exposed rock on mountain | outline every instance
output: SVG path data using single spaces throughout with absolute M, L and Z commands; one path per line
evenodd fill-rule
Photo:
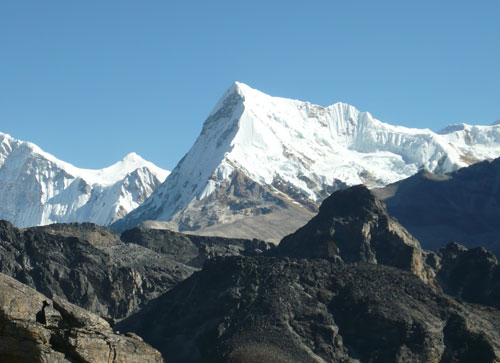
M 112 230 L 106 227 L 97 225 L 93 223 L 78 223 L 75 222 L 71 223 L 61 223 L 31 228 L 34 230 L 65 237 L 75 237 L 81 240 L 84 240 L 88 242 L 93 246 L 97 248 L 113 247 L 121 244 L 121 240 L 120 235 L 116 233 Z
M 137 310 L 148 301 L 163 293 L 191 274 L 195 269 L 173 260 L 164 255 L 134 244 L 125 244 L 115 239 L 116 235 L 109 231 L 109 238 L 91 238 L 94 245 L 73 235 L 77 234 L 95 236 L 106 229 L 85 224 L 80 230 L 77 225 L 39 227 L 22 230 L 16 228 L 8 222 L 0 220 L 0 271 L 17 279 L 49 297 L 58 296 L 100 315 L 115 318 L 122 318 Z M 51 234 L 43 230 L 52 230 Z
M 478 246 L 483 246 L 500 256 L 500 186 L 500 158 L 492 161 L 485 161 L 456 171 L 445 175 L 438 175 L 423 171 L 409 178 L 379 190 L 373 190 L 386 203 L 388 211 L 413 235 L 418 239 L 425 249 L 436 249 L 443 246 L 451 241 L 456 241 L 470 248 Z
M 352 264 L 334 263 L 324 260 L 294 260 L 288 259 L 225 257 L 207 261 L 203 270 L 195 274 L 150 304 L 143 310 L 118 324 L 119 331 L 133 331 L 158 348 L 169 362 L 356 362 L 463 362 L 467 361 L 492 362 L 500 357 L 500 313 L 495 309 L 469 305 L 453 300 L 411 274 L 394 268 L 372 264 Z
M 127 362 L 134 363 L 163 362 L 160 353 L 149 346 L 138 337 L 132 334 L 122 335 L 114 333 L 108 323 L 97 316 L 58 298 L 51 300 L 29 287 L 6 275 L 0 273 L 0 362 L 67 362 L 110 363 Z
M 120 236 L 108 228 L 89 223 L 55 224 L 18 230 L 8 221 L 0 221 L 0 271 L 17 279 L 49 297 L 58 296 L 99 315 L 120 319 L 138 310 L 147 302 L 165 292 L 200 268 L 207 259 L 217 256 L 228 256 L 232 255 L 253 256 L 273 248 L 272 244 L 257 240 L 243 240 L 189 235 L 165 230 L 155 230 L 136 228 L 125 232 Z
M 240 233 L 237 237 L 256 238 L 275 240 L 296 230 L 304 221 L 303 215 L 315 211 L 323 199 L 335 190 L 362 183 L 372 187 L 385 185 L 412 175 L 422 168 L 436 172 L 449 172 L 477 161 L 500 156 L 500 125 L 486 126 L 453 125 L 437 134 L 427 130 L 410 129 L 386 124 L 374 119 L 369 113 L 361 112 L 346 104 L 338 103 L 326 108 L 308 103 L 269 96 L 240 83 L 235 83 L 221 99 L 205 122 L 200 135 L 191 149 L 177 165 L 168 179 L 139 207 L 113 226 L 120 231 L 150 221 L 168 222 L 168 227 L 184 231 L 201 230 L 203 234 L 218 226 L 231 225 L 230 233 Z M 266 223 L 278 220 L 288 221 L 272 231 L 265 228 Z M 248 219 L 258 226 L 254 231 L 241 222 Z
M 436 252 L 439 257 L 439 261 L 437 265 L 437 274 L 436 278 L 439 284 L 447 294 L 468 302 L 483 304 L 500 308 L 500 267 L 497 260 L 493 254 L 481 247 L 468 250 L 467 248 L 456 243 L 451 243 Z
M 205 237 L 201 236 L 184 234 L 167 230 L 150 229 L 142 228 L 135 228 L 122 233 L 121 238 L 122 242 L 137 244 L 148 248 L 154 251 L 161 253 L 171 259 L 196 268 L 201 268 L 206 260 L 218 256 L 230 256 L 234 255 L 249 256 L 254 256 L 274 248 L 273 244 L 257 240 L 232 239 L 217 237 Z
M 270 253 L 276 256 L 286 256 L 296 258 L 311 258 L 340 259 L 345 262 L 360 262 L 377 263 L 397 267 L 415 273 L 425 281 L 432 280 L 432 270 L 426 269 L 424 253 L 421 249 L 418 241 L 414 238 L 393 218 L 388 214 L 384 205 L 363 184 L 348 189 L 335 192 L 322 203 L 318 215 L 313 218 L 304 226 L 292 234 L 284 238 L 276 249 Z
M 158 185 L 162 183 L 169 173 L 146 161 L 136 154 L 132 153 L 119 162 L 107 168 L 99 170 L 80 169 L 70 164 L 66 163 L 43 151 L 34 144 L 14 139 L 8 135 L 0 133 L 0 219 L 8 220 L 18 227 L 26 227 L 61 222 L 92 222 L 102 225 L 107 225 L 124 216 L 144 201 Z

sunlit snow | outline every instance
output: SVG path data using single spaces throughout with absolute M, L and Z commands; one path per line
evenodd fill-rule
M 295 100 L 269 96 L 244 84 L 236 82 L 221 99 L 205 122 L 201 133 L 191 149 L 179 163 L 164 184 L 160 186 L 146 202 L 128 217 L 136 222 L 145 219 L 168 220 L 175 214 L 184 211 L 192 200 L 203 200 L 216 190 L 218 185 L 230 178 L 232 170 L 237 169 L 256 182 L 271 185 L 277 179 L 284 181 L 313 201 L 318 201 L 321 190 L 339 180 L 351 185 L 364 183 L 371 187 L 382 186 L 410 176 L 422 169 L 443 173 L 451 171 L 477 161 L 500 156 L 500 125 L 484 126 L 463 125 L 450 127 L 439 133 L 435 133 L 428 129 L 417 129 L 391 125 L 376 120 L 369 112 L 361 112 L 349 104 L 339 103 L 325 107 Z
M 34 144 L 17 140 L 6 134 L 0 133 L 0 218 L 9 220 L 18 227 L 22 227 L 60 222 L 92 222 L 103 225 L 109 224 L 139 206 L 168 175 L 169 171 L 164 170 L 145 160 L 135 153 L 128 154 L 124 159 L 109 167 L 98 170 L 81 169 L 60 160 L 42 150 Z

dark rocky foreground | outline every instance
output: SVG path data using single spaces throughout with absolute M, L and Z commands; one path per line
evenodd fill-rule
M 58 296 L 99 315 L 119 319 L 137 310 L 147 302 L 163 293 L 190 275 L 195 269 L 177 262 L 143 247 L 121 243 L 114 237 L 98 242 L 94 239 L 86 240 L 75 236 L 75 232 L 86 233 L 95 225 L 72 226 L 73 237 L 69 230 L 71 226 L 50 227 L 54 229 L 65 229 L 61 235 L 53 231 L 47 232 L 48 227 L 19 230 L 6 221 L 0 221 L 0 271 L 32 287 L 50 298 Z
M 456 242 L 434 252 L 423 250 L 417 240 L 387 212 L 386 207 L 366 187 L 359 186 L 332 194 L 321 206 L 319 214 L 297 232 L 286 237 L 276 249 L 262 241 L 193 236 L 168 231 L 134 228 L 119 236 L 108 229 L 90 224 L 56 225 L 19 230 L 6 222 L 0 222 L 0 267 L 20 279 L 24 278 L 48 296 L 68 296 L 78 303 L 100 311 L 134 312 L 150 301 L 143 309 L 118 323 L 116 330 L 136 333 L 161 352 L 167 362 L 490 362 L 500 361 L 500 268 L 494 255 L 483 248 L 468 249 Z M 157 285 L 154 279 L 159 270 L 170 285 Z M 46 302 L 56 310 L 59 298 Z M 203 269 L 180 283 L 185 277 L 203 265 Z M 136 277 L 131 281 L 119 277 L 128 273 Z M 146 297 L 144 288 L 157 288 Z M 62 326 L 58 324 L 51 334 L 57 335 Z
M 204 268 L 138 313 L 119 323 L 118 330 L 135 332 L 161 351 L 168 362 L 347 362 L 358 360 L 365 362 L 461 362 L 465 361 L 490 362 L 500 358 L 500 311 L 490 308 L 460 303 L 427 284 L 414 275 L 394 268 L 371 264 L 345 264 L 319 260 L 226 257 L 208 261 Z
M 49 299 L 31 288 L 8 276 L 0 273 L 0 361 L 5 362 L 105 362 L 111 363 L 120 362 L 140 363 L 157 362 L 163 362 L 160 353 L 152 348 L 138 337 L 132 334 L 122 335 L 113 332 L 108 322 L 99 317 L 60 298 Z
M 480 248 L 470 250 L 458 244 L 451 244 L 437 252 L 423 251 L 418 242 L 393 218 L 389 216 L 384 205 L 365 187 L 359 186 L 332 194 L 323 204 L 318 215 L 305 226 L 283 240 L 277 248 L 265 252 L 276 257 L 258 257 L 254 258 L 226 257 L 207 261 L 202 270 L 148 305 L 145 309 L 119 323 L 118 329 L 137 333 L 162 352 L 168 362 L 351 362 L 492 362 L 500 357 L 500 313 L 497 309 L 500 277 L 498 262 L 492 254 Z M 471 305 L 444 294 L 442 290 L 459 299 L 484 305 Z
M 170 231 L 135 229 L 128 231 L 121 236 L 107 228 L 88 223 L 57 224 L 48 226 L 23 229 L 18 229 L 8 222 L 0 220 L 0 271 L 17 279 L 49 297 L 58 296 L 99 315 L 119 319 L 129 315 L 144 306 L 146 302 L 167 291 L 198 269 L 206 259 L 221 255 L 254 255 L 272 247 L 263 241 L 235 240 L 213 237 L 188 236 Z
M 320 208 L 320 212 L 303 227 L 283 239 L 277 248 L 270 250 L 266 254 L 277 257 L 308 258 L 319 258 L 339 262 L 360 262 L 392 266 L 413 273 L 423 281 L 446 292 L 452 296 L 468 302 L 482 304 L 500 308 L 500 266 L 496 258 L 492 253 L 481 247 L 469 249 L 459 244 L 452 242 L 435 252 L 422 249 L 418 241 L 394 218 L 389 215 L 385 206 L 370 190 L 363 186 L 357 186 L 336 192 L 324 201 Z
M 496 256 L 500 257 L 500 188 L 500 158 L 492 161 L 484 161 L 445 175 L 438 175 L 423 171 L 411 177 L 376 191 L 377 196 L 381 198 L 386 203 L 389 213 L 398 219 L 401 224 L 414 236 L 418 239 L 424 248 L 435 250 L 452 241 L 456 241 L 470 248 L 482 246 L 492 251 Z
M 469 302 L 487 305 L 500 308 L 500 266 L 496 258 L 492 253 L 481 247 L 470 249 L 456 243 L 451 243 L 436 252 L 437 258 L 435 268 L 437 272 L 436 279 L 443 291 L 450 295 Z

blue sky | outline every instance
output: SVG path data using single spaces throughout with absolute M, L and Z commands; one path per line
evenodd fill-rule
M 240 81 L 269 94 L 308 101 L 325 106 L 340 101 L 349 103 L 385 122 L 437 130 L 450 123 L 489 124 L 500 118 L 500 1 L 313 1 L 275 0 L 259 1 L 131 1 L 5 0 L 0 3 L 0 131 L 37 144 L 46 151 L 79 167 L 100 168 L 110 165 L 133 151 L 162 167 L 172 169 L 191 146 L 200 132 L 203 122 L 219 98 L 233 81 Z

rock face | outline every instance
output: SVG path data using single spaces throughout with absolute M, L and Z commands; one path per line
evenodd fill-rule
M 93 246 L 97 248 L 113 247 L 121 244 L 120 235 L 108 228 L 91 223 L 77 223 L 63 223 L 46 225 L 46 226 L 35 227 L 31 228 L 36 231 L 42 231 L 42 232 L 65 237 L 75 237 L 81 240 L 84 240 L 88 242 Z
M 123 318 L 138 310 L 150 300 L 167 291 L 199 269 L 207 259 L 217 256 L 229 256 L 233 255 L 254 256 L 265 251 L 270 251 L 275 245 L 262 241 L 188 235 L 172 231 L 137 228 L 125 232 L 120 236 L 108 228 L 89 223 L 56 224 L 19 230 L 7 221 L 0 221 L 0 271 L 17 279 L 49 297 L 58 296 L 99 315 L 119 319 Z
M 169 362 L 367 362 L 464 362 L 468 361 L 489 362 L 500 359 L 500 312 L 494 309 L 457 302 L 413 275 L 395 268 L 372 264 L 347 264 L 323 260 L 225 257 L 206 261 L 204 268 L 150 304 L 146 308 L 118 324 L 119 331 L 132 331 L 140 335 L 153 346 L 158 348 Z
M 418 239 L 425 249 L 436 249 L 442 247 L 451 241 L 455 241 L 470 248 L 481 246 L 485 247 L 500 256 L 500 185 L 500 158 L 495 160 L 481 162 L 445 175 L 438 175 L 423 171 L 409 178 L 379 190 L 374 190 L 375 194 L 384 200 L 390 213 L 413 235 Z
M 282 257 L 339 259 L 345 262 L 363 262 L 393 266 L 415 273 L 426 282 L 430 277 L 424 262 L 425 256 L 417 240 L 410 235 L 397 221 L 388 214 L 384 204 L 377 199 L 365 186 L 360 185 L 348 189 L 335 192 L 322 203 L 318 215 L 313 218 L 304 226 L 292 234 L 284 238 L 271 254 Z
M 116 239 L 117 235 L 101 227 L 85 225 L 81 228 L 76 225 L 53 226 L 20 230 L 8 222 L 0 220 L 0 271 L 17 279 L 49 297 L 58 296 L 99 315 L 117 319 L 122 318 L 137 310 L 148 301 L 163 293 L 193 273 L 196 269 L 173 260 L 164 255 L 134 244 L 126 244 Z M 89 240 L 81 239 L 78 236 L 90 236 Z
M 197 268 L 201 268 L 206 260 L 218 256 L 231 256 L 235 255 L 248 256 L 254 256 L 266 251 L 270 251 L 274 246 L 273 244 L 257 240 L 233 239 L 218 237 L 210 237 L 184 234 L 167 230 L 149 229 L 136 227 L 121 234 L 121 240 L 124 242 L 137 244 L 162 254 L 178 262 Z
M 500 267 L 497 260 L 493 254 L 481 247 L 469 249 L 456 243 L 451 243 L 436 252 L 439 259 L 436 268 L 437 272 L 436 279 L 439 284 L 447 294 L 472 303 L 477 303 L 496 307 L 500 309 Z
M 113 332 L 108 322 L 90 313 L 59 298 L 49 299 L 36 291 L 8 276 L 0 273 L 0 362 L 68 362 L 109 363 L 128 362 L 132 363 L 163 362 L 160 353 L 132 334 L 122 335 Z

